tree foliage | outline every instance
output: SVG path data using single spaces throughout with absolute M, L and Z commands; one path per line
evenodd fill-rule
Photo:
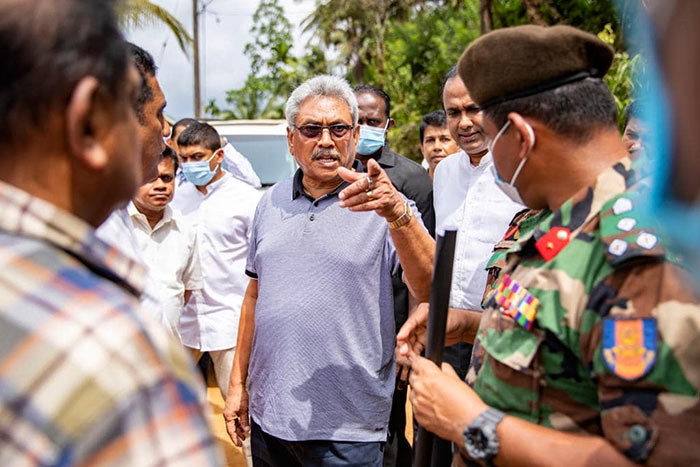
M 521 24 L 568 24 L 601 36 L 616 48 L 616 59 L 606 80 L 615 95 L 620 111 L 630 102 L 634 85 L 631 72 L 638 66 L 639 59 L 627 56 L 622 43 L 620 21 L 610 0 L 317 0 L 314 11 L 301 23 L 311 38 L 303 56 L 293 55 L 291 26 L 277 0 L 263 0 L 256 14 L 250 36 L 254 38 L 246 47 L 246 53 L 251 60 L 251 72 L 244 86 L 237 90 L 229 91 L 226 101 L 231 110 L 221 110 L 212 102 L 207 109 L 216 116 L 242 118 L 281 117 L 284 100 L 297 84 L 315 74 L 332 71 L 347 78 L 353 84 L 366 83 L 382 87 L 392 97 L 392 116 L 396 121 L 396 128 L 389 133 L 389 143 L 400 153 L 418 160 L 418 126 L 422 115 L 442 107 L 440 90 L 444 75 L 457 61 L 464 48 L 482 33 L 497 28 Z
M 616 50 L 612 65 L 605 77 L 605 80 L 613 94 L 618 112 L 618 126 L 622 132 L 624 128 L 625 122 L 625 114 L 627 107 L 631 104 L 634 99 L 634 95 L 638 93 L 641 89 L 642 76 L 644 72 L 644 64 L 641 55 L 630 57 L 627 51 L 623 50 Z M 605 42 L 611 45 L 615 43 L 617 38 L 610 24 L 607 24 L 602 31 L 598 33 L 598 37 Z
M 149 24 L 159 22 L 168 27 L 175 37 L 182 51 L 187 55 L 188 53 L 188 47 L 192 44 L 192 39 L 181 22 L 165 9 L 147 0 L 123 0 L 117 3 L 117 13 L 123 26 L 128 27 L 139 27 Z
M 454 44 L 468 44 L 479 35 L 479 24 L 478 5 L 476 1 L 457 6 L 431 5 L 419 11 L 413 12 L 409 21 L 394 25 L 386 34 L 386 68 L 392 72 L 381 75 L 375 72 L 376 68 L 368 65 L 363 81 L 367 83 L 379 85 L 391 96 L 393 101 L 392 116 L 396 122 L 395 129 L 389 133 L 389 144 L 400 153 L 417 160 L 421 159 L 418 148 L 418 128 L 422 115 L 443 108 L 440 92 L 445 73 L 457 62 L 463 50 L 463 46 L 455 47 Z
M 211 100 L 206 107 L 207 112 L 218 118 L 234 119 L 283 118 L 283 107 L 287 97 L 295 87 L 308 77 L 327 72 L 325 57 L 322 49 L 318 46 L 310 48 L 306 55 L 297 58 L 293 53 L 292 25 L 284 15 L 284 11 L 277 0 L 262 0 L 254 14 L 250 36 L 254 39 L 245 46 L 244 53 L 250 59 L 251 70 L 244 84 L 241 88 L 228 91 L 225 98 L 226 108 L 220 108 L 215 100 Z

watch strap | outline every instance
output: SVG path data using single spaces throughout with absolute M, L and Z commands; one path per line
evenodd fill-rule
M 408 224 L 413 216 L 408 204 L 408 202 L 404 201 L 404 210 L 403 214 L 393 221 L 389 222 L 389 228 L 393 230 Z
M 495 428 L 505 416 L 505 413 L 497 409 L 491 407 L 486 410 L 479 415 L 484 421 L 484 422 L 492 426 Z
M 498 454 L 500 444 L 496 430 L 497 426 L 507 414 L 497 409 L 490 407 L 476 417 L 472 423 L 464 430 L 464 446 L 470 456 L 474 459 L 482 461 L 489 461 Z M 486 440 L 486 446 L 481 446 L 472 444 L 472 434 L 476 432 L 481 434 L 479 437 Z

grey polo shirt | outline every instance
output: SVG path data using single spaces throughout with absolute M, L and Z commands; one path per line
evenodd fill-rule
M 266 433 L 285 440 L 385 441 L 395 377 L 394 351 L 395 337 L 391 275 L 398 267 L 398 259 L 386 221 L 373 212 L 358 213 L 339 207 L 338 194 L 347 184 L 314 201 L 304 193 L 299 170 L 294 178 L 280 182 L 267 191 L 259 203 L 254 220 L 247 269 L 248 276 L 258 279 L 259 292 L 255 313 L 255 330 L 247 380 L 250 400 L 250 414 Z

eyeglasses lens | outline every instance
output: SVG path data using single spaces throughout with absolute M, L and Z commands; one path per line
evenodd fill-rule
M 324 129 L 328 129 L 333 137 L 337 138 L 341 138 L 345 136 L 352 127 L 348 125 L 337 124 L 339 125 L 322 126 L 318 125 L 307 125 L 299 127 L 298 128 L 300 132 L 304 137 L 309 138 L 319 138 Z

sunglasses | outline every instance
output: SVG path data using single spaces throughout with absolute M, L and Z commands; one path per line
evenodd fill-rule
M 328 129 L 333 138 L 344 138 L 353 127 L 345 124 L 335 124 L 327 126 L 315 125 L 307 125 L 296 127 L 302 135 L 307 138 L 319 138 L 321 135 L 324 129 Z

